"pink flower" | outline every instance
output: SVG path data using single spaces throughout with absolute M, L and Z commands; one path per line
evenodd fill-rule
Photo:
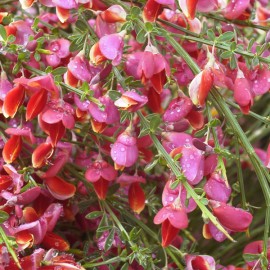
M 229 2 L 226 7 L 223 11 L 224 17 L 228 19 L 232 20 L 236 19 L 242 15 L 248 7 L 250 3 L 250 0 L 233 0 Z
M 218 174 L 212 174 L 208 180 L 207 181 L 204 187 L 204 190 L 206 193 L 207 198 L 222 202 L 226 203 L 229 199 L 231 193 L 231 189 L 228 183 Z
M 69 56 L 70 52 L 69 53 L 70 42 L 67 40 L 63 38 L 62 38 L 50 42 L 46 49 L 51 51 L 51 53 L 50 55 L 46 55 L 46 59 L 49 65 L 53 67 L 56 67 L 60 65 L 61 61 L 61 59 L 63 59 Z
M 159 95 L 162 91 L 163 87 L 167 80 L 166 77 L 167 74 L 169 77 L 170 71 L 169 66 L 166 60 L 163 55 L 162 55 L 158 52 L 157 48 L 152 45 L 148 45 L 147 47 L 146 45 L 145 51 L 140 55 L 141 57 L 138 65 L 137 72 L 138 76 L 140 77 L 143 84 L 150 83 Z
M 126 130 L 121 134 L 118 137 L 116 141 L 113 145 L 111 149 L 111 156 L 115 164 L 115 168 L 118 169 L 122 169 L 125 167 L 130 167 L 135 164 L 138 158 L 138 152 L 137 141 L 136 137 L 134 137 L 130 131 Z
M 124 92 L 120 98 L 113 103 L 118 107 L 123 110 L 126 110 L 130 112 L 135 112 L 142 107 L 148 102 L 148 98 L 147 97 L 143 95 L 140 95 L 134 90 L 130 91 L 128 91 Z
M 215 270 L 216 268 L 216 266 L 214 258 L 210 256 L 206 255 L 187 255 L 185 256 L 186 262 L 186 270 Z
M 210 204 L 213 210 L 213 214 L 217 217 L 220 223 L 226 228 L 234 232 L 242 232 L 247 230 L 252 221 L 253 217 L 250 213 L 240 208 L 236 208 L 225 203 L 212 200 L 210 200 Z

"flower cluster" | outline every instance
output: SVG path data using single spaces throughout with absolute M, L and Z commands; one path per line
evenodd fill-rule
M 270 257 L 268 237 L 270 222 L 270 147 L 268 143 L 270 71 L 269 66 L 269 30 L 270 5 L 266 0 L 178 0 L 115 1 L 107 0 L 3 0 L 0 4 L 0 251 L 0 269 L 78 269 L 177 269 L 198 270 L 269 269 Z

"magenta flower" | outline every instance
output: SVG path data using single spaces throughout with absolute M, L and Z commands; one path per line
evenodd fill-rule
M 124 92 L 120 98 L 113 103 L 118 107 L 123 110 L 126 110 L 130 112 L 135 112 L 142 107 L 148 102 L 148 98 L 147 97 L 143 95 L 140 95 L 134 90 L 130 91 L 128 91 Z
M 231 20 L 237 19 L 239 17 L 243 14 L 250 4 L 250 0 L 233 0 L 229 2 L 226 7 L 223 11 L 224 17 Z
M 135 164 L 138 158 L 139 152 L 138 154 L 137 140 L 128 129 L 119 135 L 116 141 L 113 145 L 111 149 L 111 156 L 115 164 L 115 167 L 117 170 L 120 169 L 122 170 L 125 167 L 130 167 Z
M 212 200 L 210 200 L 210 204 L 213 210 L 213 214 L 217 217 L 220 223 L 226 228 L 234 232 L 242 232 L 247 230 L 252 221 L 253 217 L 250 213 L 240 208 L 236 208 L 225 203 Z
M 51 51 L 51 53 L 50 55 L 46 55 L 46 59 L 49 65 L 53 67 L 56 67 L 60 65 L 62 59 L 63 59 L 69 56 L 70 52 L 69 53 L 70 42 L 67 40 L 63 38 L 62 38 L 50 42 L 46 48 L 46 49 Z
M 229 199 L 231 193 L 231 189 L 229 185 L 220 175 L 215 173 L 214 175 L 213 173 L 207 181 L 204 187 L 204 190 L 206 193 L 207 198 L 218 201 L 226 203 Z
M 216 266 L 214 258 L 210 256 L 206 255 L 187 255 L 185 256 L 186 262 L 186 270 L 215 270 L 216 268 Z

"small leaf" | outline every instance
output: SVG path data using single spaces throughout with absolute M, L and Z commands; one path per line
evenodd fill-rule
M 210 40 L 214 41 L 216 38 L 215 34 L 212 29 L 208 30 L 207 31 L 207 36 L 208 36 Z
M 110 90 L 109 92 L 108 90 L 108 94 L 110 98 L 114 101 L 115 101 L 121 97 L 123 95 L 118 91 L 114 90 Z
M 194 135 L 196 138 L 200 138 L 204 136 L 207 131 L 207 126 L 206 126 L 202 129 L 197 131 Z
M 128 270 L 129 268 L 129 263 L 125 263 L 121 268 L 120 270 Z
M 111 230 L 112 226 L 103 226 L 101 227 L 97 227 L 99 228 L 95 231 L 98 233 L 103 233 L 103 232 Z
M 137 42 L 141 43 L 141 44 L 145 42 L 146 40 L 146 33 L 144 29 L 141 29 L 137 35 L 136 38 Z
M 66 73 L 67 69 L 66 67 L 59 67 L 55 69 L 51 72 L 53 76 L 54 74 L 54 76 L 57 75 L 64 75 L 62 74 Z
M 147 31 L 148 32 L 152 32 L 154 28 L 152 23 L 148 22 L 145 23 L 145 27 Z
M 130 11 L 131 14 L 136 16 L 140 14 L 141 13 L 141 9 L 139 7 L 133 6 Z
M 151 131 L 149 128 L 141 128 L 140 133 L 138 137 L 139 138 L 140 138 L 144 136 L 149 135 Z
M 94 219 L 103 215 L 103 212 L 101 211 L 94 211 L 90 213 L 85 216 L 86 219 Z
M 104 250 L 107 251 L 110 249 L 113 243 L 115 233 L 115 229 L 113 228 L 110 232 L 105 242 L 105 245 Z
M 9 217 L 9 214 L 4 211 L 0 210 L 0 224 L 1 224 L 6 221 Z
M 231 51 L 226 51 L 224 52 L 219 56 L 223 59 L 227 59 L 231 57 L 232 53 Z
M 3 25 L 0 24 L 0 35 L 5 42 L 7 38 L 7 34 L 5 29 Z
M 208 199 L 204 198 L 201 198 L 200 201 L 202 204 L 206 205 L 210 204 L 209 203 Z
M 250 39 L 249 43 L 247 47 L 247 50 L 250 51 L 255 41 L 255 38 L 251 38 L 251 41 Z
M 182 153 L 179 153 L 177 154 L 173 157 L 174 161 L 178 161 L 182 156 Z
M 156 130 L 160 124 L 161 123 L 161 119 L 160 115 L 156 114 L 150 119 L 150 130 L 152 131 L 156 131 Z
M 233 69 L 237 68 L 237 63 L 236 56 L 233 54 L 230 59 L 230 68 Z
M 148 173 L 157 165 L 158 161 L 158 159 L 153 160 L 151 163 L 150 163 L 145 166 L 144 170 L 147 174 Z
M 221 125 L 221 124 L 220 120 L 216 118 L 216 119 L 211 120 L 208 124 L 209 127 L 216 127 Z
M 177 188 L 180 183 L 180 181 L 179 180 L 175 180 L 170 186 L 170 190 L 171 189 L 173 190 Z
M 225 42 L 229 41 L 234 38 L 234 32 L 228 32 L 230 31 L 226 32 L 218 37 L 217 41 L 220 42 Z
M 259 258 L 260 260 L 260 254 L 251 254 L 245 253 L 247 254 L 243 254 L 243 256 L 244 260 L 248 262 L 257 261 Z

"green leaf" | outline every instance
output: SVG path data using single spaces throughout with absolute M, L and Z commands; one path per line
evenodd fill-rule
M 103 212 L 101 211 L 94 211 L 90 213 L 85 216 L 86 219 L 94 219 L 103 215 Z
M 260 254 L 250 254 L 246 253 L 242 255 L 244 256 L 243 257 L 245 261 L 249 262 L 256 261 L 260 259 Z
M 227 59 L 231 57 L 232 53 L 231 51 L 223 51 L 225 52 L 221 53 L 220 57 L 223 59 Z
M 233 51 L 236 49 L 237 45 L 238 44 L 234 41 L 233 41 L 230 46 L 230 50 Z
M 85 22 L 81 20 L 77 20 L 77 22 L 75 24 L 76 28 L 80 30 L 82 32 L 83 32 L 87 31 L 87 27 L 85 23 L 83 23 Z
M 250 51 L 255 41 L 255 38 L 251 38 L 251 41 L 250 39 L 249 43 L 247 47 L 247 50 Z
M 227 42 L 234 38 L 234 32 L 228 32 L 230 31 L 226 32 L 218 37 L 217 40 L 219 42 Z
M 196 131 L 194 135 L 196 138 L 200 138 L 204 136 L 207 131 L 207 127 L 206 125 L 203 129 L 199 130 L 197 132 Z
M 105 242 L 105 245 L 104 250 L 107 251 L 110 249 L 113 243 L 115 233 L 115 229 L 113 228 L 110 232 Z
M 148 173 L 157 165 L 158 161 L 158 159 L 153 160 L 151 163 L 150 163 L 145 166 L 144 170 L 147 174 Z
M 9 214 L 4 211 L 0 210 L 0 224 L 1 224 L 6 221 L 9 217 Z
M 177 154 L 172 158 L 176 161 L 177 161 L 182 157 L 182 153 L 177 153 L 179 154 Z
M 137 42 L 142 43 L 144 43 L 146 40 L 146 33 L 144 29 L 141 29 L 137 35 L 136 38 Z
M 207 30 L 207 35 L 210 40 L 215 41 L 216 37 L 215 34 L 212 29 L 208 29 L 210 30 Z
M 207 200 L 209 199 L 204 198 L 200 199 L 200 202 L 205 205 L 208 205 L 209 201 Z
M 112 226 L 103 226 L 101 227 L 97 227 L 99 228 L 95 231 L 98 233 L 101 233 L 102 235 L 103 232 L 111 230 Z
M 233 54 L 230 59 L 230 68 L 233 69 L 237 68 L 237 63 L 236 56 Z
M 154 132 L 155 130 L 156 132 L 156 130 L 160 124 L 161 123 L 161 119 L 160 115 L 156 114 L 152 117 L 151 116 L 150 123 L 150 130 Z
M 16 40 L 16 37 L 13 35 L 9 35 L 7 38 L 7 42 L 12 43 Z
M 5 29 L 3 25 L 0 24 L 0 35 L 5 42 L 7 39 L 7 34 Z
M 121 97 L 123 95 L 118 91 L 114 90 L 110 90 L 109 92 L 108 90 L 108 94 L 110 98 L 114 101 L 115 101 Z
M 129 263 L 125 263 L 121 268 L 120 270 L 128 270 L 129 268 Z
M 66 67 L 59 67 L 55 69 L 51 72 L 53 76 L 54 74 L 54 76 L 57 75 L 64 75 L 62 74 L 66 73 L 67 69 Z
M 124 123 L 129 117 L 130 116 L 130 112 L 126 111 L 121 111 L 120 116 L 121 114 L 120 119 L 120 123 Z
M 130 11 L 131 14 L 136 16 L 140 14 L 141 13 L 141 9 L 139 7 L 133 6 Z
M 174 190 L 175 189 L 177 188 L 180 183 L 180 180 L 176 180 L 170 185 L 170 189 Z
M 147 31 L 148 32 L 152 32 L 154 28 L 152 23 L 148 22 L 145 23 L 145 27 Z
M 140 133 L 138 136 L 138 138 L 140 138 L 144 136 L 149 135 L 151 131 L 149 128 L 145 127 L 146 128 L 141 128 Z
M 212 120 L 208 123 L 209 128 L 210 127 L 216 127 L 221 125 L 221 123 L 219 119 L 216 118 Z

